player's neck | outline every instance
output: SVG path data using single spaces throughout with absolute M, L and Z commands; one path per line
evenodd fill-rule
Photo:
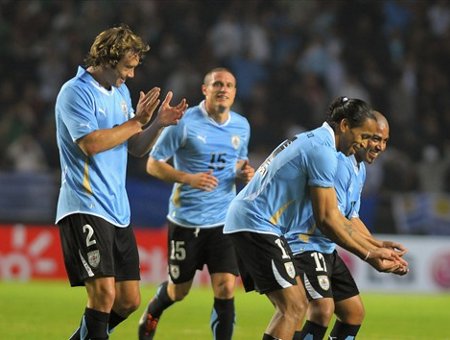
M 229 109 L 222 109 L 224 110 L 218 109 L 214 109 L 212 110 L 207 110 L 208 116 L 213 119 L 213 120 L 219 124 L 222 124 L 228 120 L 229 116 Z
M 95 67 L 91 66 L 87 68 L 87 72 L 90 73 L 93 78 L 103 87 L 108 90 L 110 90 L 112 86 L 112 85 L 108 80 L 108 70 L 105 69 L 101 67 Z

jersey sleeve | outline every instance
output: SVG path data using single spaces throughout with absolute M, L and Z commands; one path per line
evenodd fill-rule
M 127 84 L 122 84 L 118 89 L 126 102 L 129 109 L 128 112 L 128 119 L 130 119 L 134 117 L 135 115 L 135 111 L 132 103 L 131 96 L 129 89 L 126 85 Z
M 59 110 L 61 118 L 68 130 L 73 142 L 96 130 L 99 129 L 95 115 L 94 102 L 93 98 L 84 90 L 73 87 L 67 87 L 62 94 L 62 96 L 59 101 L 60 108 Z
M 355 218 L 358 217 L 359 217 L 359 213 L 361 205 L 361 191 L 356 202 L 353 210 L 351 213 L 351 217 Z M 366 178 L 366 169 L 364 163 L 362 162 L 360 166 L 361 176 L 360 175 L 361 181 L 361 189 L 363 188 Z
M 177 125 L 173 125 L 165 128 L 157 140 L 155 144 L 150 152 L 150 156 L 155 159 L 158 160 L 166 161 L 174 155 L 176 151 L 182 144 L 185 138 L 186 134 L 186 126 L 182 119 Z
M 348 209 L 351 209 L 349 200 L 348 193 L 350 189 L 351 181 L 351 174 L 345 162 L 346 161 L 343 157 L 347 156 L 340 156 L 338 162 L 335 178 L 335 183 L 336 197 L 337 195 L 339 209 L 344 216 L 345 216 Z
M 334 187 L 334 179 L 336 174 L 337 164 L 337 155 L 335 150 L 330 147 L 324 146 L 319 146 L 310 150 L 309 151 L 307 157 L 307 164 L 306 166 L 309 179 L 307 184 L 311 186 L 324 187 Z
M 244 136 L 244 140 L 239 151 L 238 159 L 241 160 L 247 160 L 248 158 L 248 147 L 250 139 L 251 132 L 250 131 L 250 126 L 248 122 L 249 121 L 245 121 L 246 125 L 245 135 Z

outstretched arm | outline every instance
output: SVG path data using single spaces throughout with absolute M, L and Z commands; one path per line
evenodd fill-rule
M 352 218 L 351 221 L 354 227 L 354 229 L 361 233 L 362 236 L 364 237 L 376 247 L 383 247 L 395 250 L 402 257 L 407 251 L 406 247 L 405 247 L 400 243 L 392 241 L 387 241 L 379 240 L 374 237 L 360 218 Z
M 372 242 L 368 241 L 367 236 L 358 231 L 353 225 L 350 220 L 346 219 L 340 212 L 338 208 L 336 196 L 334 188 L 311 187 L 311 196 L 315 218 L 316 222 L 323 233 L 343 248 L 353 253 L 370 264 L 376 269 L 380 271 L 387 271 L 391 272 L 396 270 L 402 266 L 407 266 L 407 262 L 400 257 L 394 250 L 375 246 Z
M 153 157 L 149 157 L 147 163 L 147 173 L 159 179 L 167 182 L 176 183 L 180 183 L 189 185 L 194 188 L 206 191 L 211 191 L 217 186 L 218 182 L 217 178 L 212 175 L 212 170 L 205 172 L 198 173 L 194 174 L 187 173 L 176 169 L 171 165 L 163 161 L 159 161 L 154 159 Z

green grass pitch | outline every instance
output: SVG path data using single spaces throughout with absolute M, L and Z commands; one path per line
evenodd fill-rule
M 86 299 L 84 288 L 70 288 L 67 282 L 44 282 L 38 281 L 25 283 L 0 281 L 0 339 L 11 340 L 21 339 L 46 340 L 54 340 L 68 339 L 72 331 L 76 328 L 85 305 Z M 366 309 L 366 319 L 357 338 L 364 340 L 390 340 L 429 339 L 437 340 L 450 339 L 450 294 L 431 294 L 415 295 L 403 293 L 395 294 L 379 294 L 361 293 Z M 156 339 L 161 340 L 186 339 L 197 340 L 210 339 L 209 318 L 212 302 L 212 294 L 210 288 L 194 288 L 184 301 L 174 305 L 165 312 L 158 327 Z M 235 340 L 261 339 L 264 330 L 273 313 L 273 309 L 267 298 L 255 293 L 246 294 L 239 288 L 236 295 L 237 322 L 234 336 Z M 143 302 L 139 310 L 115 330 L 109 339 L 137 339 L 137 322 L 147 301 L 155 293 L 155 286 L 143 285 L 141 290 Z

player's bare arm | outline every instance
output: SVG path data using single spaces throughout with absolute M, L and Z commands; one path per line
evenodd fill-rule
M 376 239 L 370 232 L 367 227 L 360 218 L 352 218 L 351 221 L 354 228 L 360 232 L 362 236 L 366 236 L 367 240 L 377 247 L 381 247 L 391 249 L 397 252 L 399 256 L 403 256 L 407 251 L 406 247 L 405 247 L 400 243 L 392 241 L 388 241 L 380 240 Z
M 352 252 L 361 258 L 365 257 L 369 247 L 363 247 L 360 243 L 355 241 L 353 235 L 354 231 L 351 222 L 348 220 L 339 212 L 336 195 L 334 188 L 311 187 L 310 189 L 314 215 L 316 222 L 321 231 L 332 240 L 342 247 Z
M 163 161 L 159 161 L 154 159 L 153 157 L 149 157 L 147 163 L 147 173 L 161 180 L 171 183 L 180 183 L 192 186 L 191 187 L 205 191 L 211 191 L 215 189 L 218 184 L 218 180 L 212 173 L 212 169 L 206 172 L 202 172 L 193 174 L 187 173 L 176 169 L 171 165 Z
M 142 130 L 141 124 L 135 120 L 130 120 L 122 124 L 113 128 L 96 130 L 81 138 L 76 142 L 85 155 L 89 157 L 93 156 L 98 153 L 111 149 L 127 141 L 132 136 L 138 133 Z
M 311 187 L 311 195 L 315 218 L 318 225 L 322 232 L 339 245 L 366 261 L 379 271 L 396 270 L 403 266 L 407 267 L 407 262 L 398 255 L 394 250 L 385 248 L 378 248 L 373 245 L 353 227 L 351 221 L 347 220 L 340 212 L 337 206 L 337 200 L 334 188 L 329 188 Z

